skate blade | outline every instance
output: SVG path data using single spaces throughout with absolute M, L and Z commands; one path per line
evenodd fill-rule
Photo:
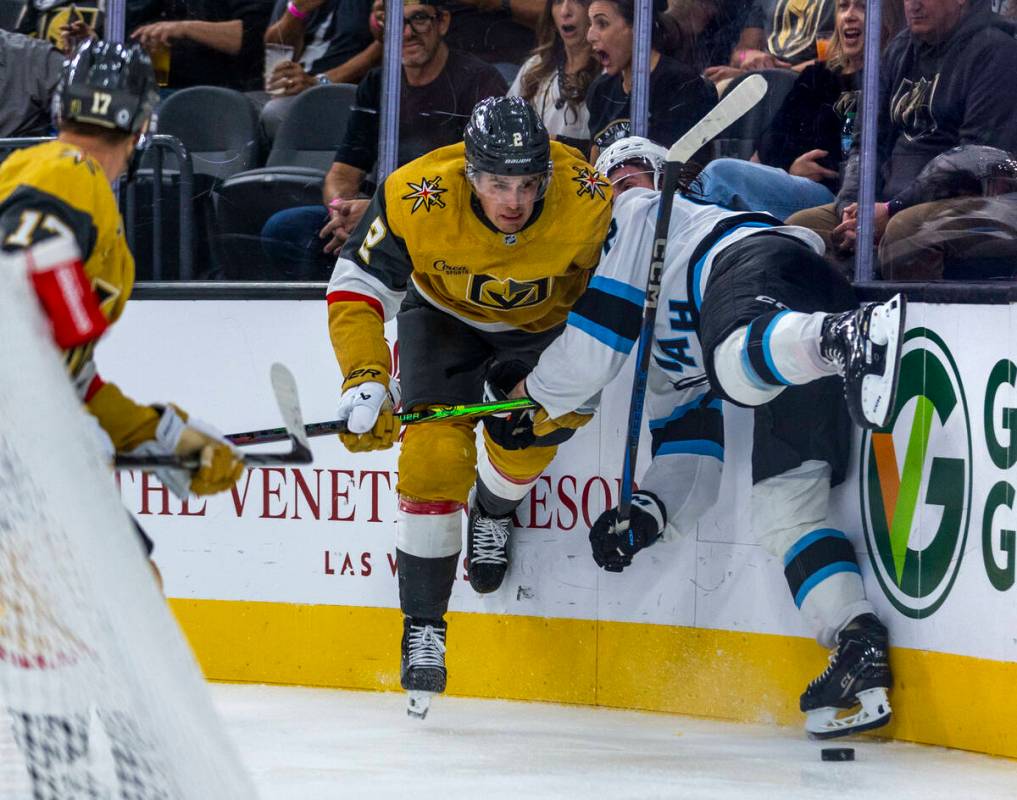
M 900 368 L 900 359 L 906 323 L 906 297 L 898 294 L 875 310 L 870 321 L 872 342 L 885 347 L 883 373 L 866 375 L 862 378 L 861 399 L 863 412 L 872 429 L 883 429 L 887 424 L 894 408 Z
M 892 710 L 888 701 L 887 690 L 882 686 L 858 692 L 857 699 L 861 707 L 858 710 L 841 717 L 836 715 L 844 710 L 833 707 L 826 707 L 807 712 L 805 727 L 806 731 L 811 738 L 823 740 L 851 735 L 880 727 L 889 723 L 892 715 Z
M 435 693 L 416 690 L 411 690 L 407 692 L 408 697 L 407 714 L 409 717 L 422 720 L 426 718 L 430 707 L 431 700 Z

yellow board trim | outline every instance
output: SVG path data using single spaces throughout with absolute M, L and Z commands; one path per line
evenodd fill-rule
M 798 697 L 805 685 L 826 667 L 826 653 L 811 640 L 785 636 L 645 624 L 481 614 L 450 613 L 448 638 L 449 694 L 494 697 L 651 710 L 740 721 L 801 726 Z M 170 603 L 209 680 L 305 685 L 372 690 L 399 690 L 398 657 L 402 615 L 394 609 L 233 601 L 172 599 Z M 895 720 L 878 735 L 1017 758 L 1017 703 L 1011 688 L 1017 684 L 1017 664 L 895 647 L 891 654 L 896 684 L 891 696 Z

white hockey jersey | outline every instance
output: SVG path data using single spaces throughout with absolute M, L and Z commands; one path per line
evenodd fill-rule
M 675 195 L 670 225 L 648 376 L 645 406 L 651 434 L 652 464 L 638 486 L 655 493 L 665 504 L 671 526 L 681 532 L 690 531 L 701 515 L 717 500 L 724 455 L 722 400 L 711 393 L 699 337 L 699 311 L 715 256 L 733 243 L 763 230 L 775 230 L 799 238 L 821 253 L 824 245 L 816 234 L 803 228 L 781 225 L 777 219 L 764 214 L 729 211 Z M 607 385 L 617 375 L 639 338 L 659 193 L 646 189 L 630 189 L 618 198 L 599 266 L 587 289 L 569 315 L 566 329 L 544 352 L 527 381 L 527 391 L 553 418 L 577 409 Z

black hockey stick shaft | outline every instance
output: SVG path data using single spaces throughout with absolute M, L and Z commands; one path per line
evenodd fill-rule
M 281 435 L 272 441 L 291 441 L 290 451 L 271 453 L 244 454 L 243 461 L 249 466 L 259 466 L 313 463 L 313 456 L 304 429 L 296 382 L 289 370 L 281 364 L 273 363 L 270 372 L 271 384 L 274 396 L 285 426 L 279 429 Z M 193 455 L 185 457 L 171 454 L 141 455 L 117 454 L 114 462 L 116 469 L 133 469 L 150 470 L 167 467 L 193 471 L 200 468 L 200 459 Z
M 638 450 L 655 321 L 674 195 L 678 187 L 682 166 L 701 148 L 757 104 L 767 92 L 766 80 L 760 75 L 749 75 L 723 97 L 719 103 L 669 148 L 665 163 L 646 290 L 643 319 L 638 342 L 637 359 L 631 397 L 618 512 L 619 520 L 624 521 L 629 518 L 634 484 L 634 472 Z
M 139 455 L 117 454 L 115 461 L 115 469 L 133 469 L 150 470 L 164 467 L 194 471 L 200 468 L 199 458 L 168 455 Z M 306 452 L 297 444 L 292 451 L 283 453 L 245 454 L 242 460 L 247 466 L 262 466 L 311 463 L 312 459 L 310 452 Z
M 631 394 L 618 514 L 620 520 L 628 520 L 630 513 L 634 482 L 634 473 L 639 444 L 656 314 L 658 304 L 674 195 L 677 189 L 682 163 L 668 160 L 664 166 L 662 186 L 659 201 L 646 288 L 642 322 L 637 349 L 637 358 Z
M 395 415 L 403 425 L 415 424 L 452 418 L 484 416 L 508 411 L 533 409 L 538 406 L 535 402 L 527 398 L 512 400 L 459 405 L 442 408 L 433 408 L 412 412 L 403 412 Z M 250 445 L 284 441 L 290 438 L 285 427 L 260 430 L 231 434 L 226 437 L 236 445 Z M 343 433 L 347 430 L 345 421 L 334 420 L 307 424 L 304 429 L 306 437 L 315 437 Z

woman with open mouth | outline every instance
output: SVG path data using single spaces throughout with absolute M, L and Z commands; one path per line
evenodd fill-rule
M 851 146 L 854 132 L 864 46 L 865 0 L 836 0 L 834 31 L 825 61 L 817 61 L 804 68 L 759 140 L 752 161 L 729 158 L 715 159 L 699 175 L 700 188 L 705 200 L 739 210 L 765 211 L 783 220 L 795 212 L 832 202 L 841 184 L 841 168 Z M 892 30 L 887 24 L 883 32 L 883 45 L 889 40 Z
M 634 0 L 592 0 L 588 10 L 590 23 L 587 38 L 604 72 L 591 86 L 587 99 L 593 148 L 591 158 L 595 160 L 600 150 L 617 140 L 631 135 L 630 106 L 632 75 Z M 682 38 L 676 22 L 664 12 L 668 6 L 666 0 L 653 0 L 654 17 L 652 27 L 649 92 L 649 113 L 647 138 L 668 147 L 697 122 L 717 103 L 715 88 L 694 70 L 665 54 L 675 50 Z
M 525 62 L 508 92 L 509 96 L 520 96 L 533 105 L 552 138 L 576 147 L 585 153 L 589 150 L 589 114 L 585 102 L 589 86 L 600 72 L 600 66 L 587 39 L 589 0 L 547 0 L 537 28 L 537 44 L 531 57 Z

